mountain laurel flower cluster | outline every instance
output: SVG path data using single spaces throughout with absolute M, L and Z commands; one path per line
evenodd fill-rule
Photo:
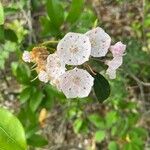
M 90 70 L 92 69 L 87 62 L 94 57 L 98 57 L 98 58 L 106 56 L 109 51 L 112 53 L 113 59 L 111 60 L 106 60 L 105 64 L 108 65 L 106 72 L 110 78 L 110 79 L 114 79 L 116 76 L 116 71 L 121 65 L 123 61 L 123 56 L 125 52 L 126 46 L 122 42 L 118 42 L 114 45 L 111 46 L 111 38 L 102 28 L 98 27 L 91 30 L 84 34 L 70 32 L 65 35 L 59 42 L 56 49 L 58 49 L 54 53 L 50 54 L 50 53 L 45 46 L 38 47 L 34 47 L 31 52 L 24 51 L 22 58 L 25 62 L 32 62 L 36 64 L 36 72 L 37 70 L 39 80 L 45 83 L 49 83 L 57 87 L 58 90 L 63 92 L 67 98 L 74 98 L 81 97 L 79 98 L 87 97 L 90 93 L 94 83 L 94 77 L 86 70 L 85 65 L 89 66 Z M 90 71 L 93 73 L 95 71 Z

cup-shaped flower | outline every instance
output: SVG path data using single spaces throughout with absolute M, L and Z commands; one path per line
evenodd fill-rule
M 47 72 L 44 71 L 40 71 L 38 75 L 39 80 L 45 83 L 46 83 L 50 80 L 49 79 Z
M 79 98 L 87 97 L 89 94 L 93 85 L 94 78 L 85 70 L 76 68 L 72 69 L 74 70 L 70 70 L 65 73 L 61 76 L 60 77 L 59 86 L 60 88 L 67 98 L 74 98 L 81 97 Z
M 106 71 L 106 73 L 109 77 L 111 79 L 115 79 L 116 77 L 116 70 L 111 68 L 108 68 Z
M 23 61 L 25 62 L 29 62 L 30 64 L 31 60 L 31 55 L 29 51 L 24 51 L 22 57 Z
M 126 45 L 125 45 L 120 41 L 110 47 L 110 51 L 112 52 L 113 57 L 119 57 L 123 56 L 124 53 L 126 49 Z
M 108 74 L 110 79 L 115 79 L 116 77 L 116 70 L 121 66 L 123 62 L 123 58 L 121 57 L 115 57 L 111 60 L 106 62 L 107 66 L 108 64 L 108 69 L 106 70 L 106 74 Z
M 56 79 L 61 75 L 64 73 L 65 73 L 66 67 L 65 69 L 65 64 L 62 63 L 59 58 L 57 54 L 58 53 L 52 53 L 54 54 L 50 54 L 47 58 L 46 71 L 50 77 L 52 79 L 50 80 Z
M 80 65 L 89 60 L 89 59 L 91 52 L 91 44 L 89 39 L 86 35 L 78 33 L 74 33 L 70 32 L 71 33 L 66 34 L 62 40 L 58 43 L 57 49 L 58 55 L 62 62 L 69 65 Z
M 89 38 L 91 43 L 91 56 L 96 57 L 102 57 L 106 55 L 110 46 L 111 42 L 111 38 L 110 37 L 102 28 L 98 27 L 96 28 L 95 28 L 85 33 L 85 36 L 86 34 Z

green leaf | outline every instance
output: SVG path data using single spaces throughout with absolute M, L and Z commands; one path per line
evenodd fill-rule
M 108 129 L 109 128 L 118 120 L 117 113 L 115 111 L 111 111 L 106 114 L 106 119 L 105 117 L 106 121 L 106 125 Z
M 39 125 L 38 127 L 39 123 L 39 121 L 38 123 L 36 119 L 36 121 L 37 122 L 35 125 L 35 121 L 31 123 L 28 127 L 27 126 L 25 131 L 26 135 L 26 138 L 27 140 L 31 138 L 35 133 L 39 131 Z M 28 141 L 27 143 L 29 144 Z
M 143 128 L 139 127 L 135 127 L 132 129 L 135 133 L 136 132 L 137 135 L 142 138 L 146 138 L 148 135 L 147 130 Z
M 4 41 L 4 26 L 2 25 L 0 25 L 0 41 Z
M 80 17 L 84 3 L 84 0 L 72 0 L 71 8 L 69 13 L 67 17 L 67 21 L 71 23 L 72 23 L 76 22 L 79 17 Z
M 2 108 L 0 108 L 0 149 L 5 150 L 26 150 L 27 144 L 26 146 L 26 142 L 24 130 L 19 120 L 13 115 L 8 111 Z
M 3 25 L 4 23 L 4 10 L 2 5 L 0 1 L 0 25 Z
M 34 13 L 36 11 L 40 8 L 41 4 L 41 1 L 33 0 L 31 1 L 31 5 Z
M 24 89 L 23 90 L 20 94 L 20 99 L 21 103 L 25 103 L 28 99 L 29 100 L 31 92 L 32 92 L 32 88 L 31 87 L 27 87 Z
M 14 52 L 17 48 L 17 44 L 15 42 L 7 41 L 6 41 L 4 45 L 4 50 L 8 52 Z
M 119 130 L 118 130 L 117 126 L 113 126 L 112 128 L 111 126 L 111 136 L 115 136 Z
M 19 12 L 19 8 L 14 8 L 9 6 L 5 6 L 4 8 L 4 12 L 6 17 L 12 15 L 17 14 L 15 13 Z
M 53 25 L 49 18 L 46 16 L 47 17 L 43 16 L 40 18 L 40 20 L 42 31 L 42 36 L 58 36 L 60 33 L 59 29 L 56 27 L 54 26 L 56 25 Z
M 33 113 L 28 105 L 28 103 L 24 104 L 26 105 L 22 105 L 25 107 L 22 107 L 18 115 L 18 117 L 22 124 L 26 125 L 25 126 L 26 139 L 27 139 L 34 134 L 37 130 L 39 124 L 38 119 L 38 114 L 34 112 Z
M 26 64 L 22 63 L 19 63 L 18 67 L 17 65 L 16 74 L 17 80 L 23 84 L 29 84 L 30 82 L 30 77 L 31 73 L 29 68 Z
M 141 148 L 136 144 L 138 143 L 128 143 L 123 146 L 123 150 L 142 150 L 142 148 Z
M 32 135 L 28 140 L 28 144 L 33 146 L 36 147 L 42 147 L 48 144 L 48 142 L 45 138 L 40 135 L 36 134 Z
M 106 135 L 105 131 L 101 130 L 100 130 L 96 132 L 95 135 L 95 140 L 98 142 L 102 142 L 104 139 Z
M 79 131 L 83 136 L 83 134 L 86 135 L 90 132 L 89 131 L 88 122 L 85 120 L 84 119 L 81 127 Z
M 63 93 L 59 91 L 53 86 L 49 84 L 50 85 L 45 85 L 45 91 L 47 92 L 51 92 L 49 94 L 53 95 L 58 98 L 61 99 L 66 99 L 66 98 Z
M 5 29 L 4 33 L 5 35 L 5 40 L 8 40 L 13 42 L 17 42 L 18 40 L 16 33 L 14 31 L 10 29 Z
M 79 32 L 83 33 L 87 32 L 88 29 L 93 27 L 93 23 L 96 19 L 96 17 L 93 11 L 89 9 L 88 9 L 84 11 L 83 11 L 80 16 L 78 20 L 73 24 L 72 30 L 81 33 Z M 94 61 L 96 63 L 100 63 L 95 61 Z
M 118 150 L 118 146 L 116 142 L 115 141 L 111 141 L 110 143 L 109 141 L 108 150 Z
M 11 65 L 12 74 L 15 76 L 17 76 L 17 72 L 18 62 L 12 62 Z
M 123 150 L 134 150 L 132 148 L 132 144 L 130 143 L 128 143 L 124 145 Z
M 109 83 L 101 74 L 97 73 L 94 77 L 95 78 L 94 83 L 94 90 L 97 98 L 100 103 L 107 99 L 109 97 L 110 93 L 110 87 Z
M 94 124 L 97 128 L 105 128 L 104 120 L 100 115 L 96 114 L 91 114 L 93 115 L 88 116 L 89 121 Z
M 83 123 L 83 120 L 81 118 L 77 118 L 79 119 L 76 119 L 73 125 L 73 128 L 75 133 L 79 133 Z
M 47 0 L 47 12 L 50 19 L 54 26 L 56 26 L 58 28 L 61 26 L 64 20 L 64 12 L 63 8 L 61 4 L 61 1 L 59 0 Z
M 33 112 L 35 112 L 39 106 L 42 101 L 43 97 L 44 97 L 43 93 L 39 90 L 38 89 L 34 89 L 34 90 L 31 95 L 32 95 L 30 99 L 30 107 Z

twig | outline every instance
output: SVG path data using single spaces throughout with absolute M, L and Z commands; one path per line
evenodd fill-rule
M 144 86 L 150 86 L 150 83 L 141 81 L 139 78 L 138 78 L 133 74 L 129 73 L 132 78 L 136 81 Z
M 33 33 L 32 21 L 31 8 L 31 0 L 28 0 L 27 3 L 28 11 L 26 12 L 22 7 L 21 5 L 20 8 L 27 22 L 29 31 L 30 31 L 29 36 L 29 44 L 32 44 L 32 39 L 35 43 L 36 41 L 36 39 L 34 34 Z
M 139 87 L 141 95 L 141 99 L 144 101 L 145 101 L 144 90 L 142 82 L 133 74 L 127 71 L 127 74 L 133 79 L 134 79 Z

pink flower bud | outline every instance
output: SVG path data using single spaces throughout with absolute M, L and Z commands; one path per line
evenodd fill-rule
M 120 41 L 110 47 L 110 51 L 112 52 L 113 56 L 114 57 L 123 56 L 124 53 L 126 49 L 126 45 L 125 45 Z
M 31 56 L 29 51 L 24 51 L 23 55 L 22 56 L 23 61 L 25 62 L 29 62 L 30 64 L 31 60 Z

